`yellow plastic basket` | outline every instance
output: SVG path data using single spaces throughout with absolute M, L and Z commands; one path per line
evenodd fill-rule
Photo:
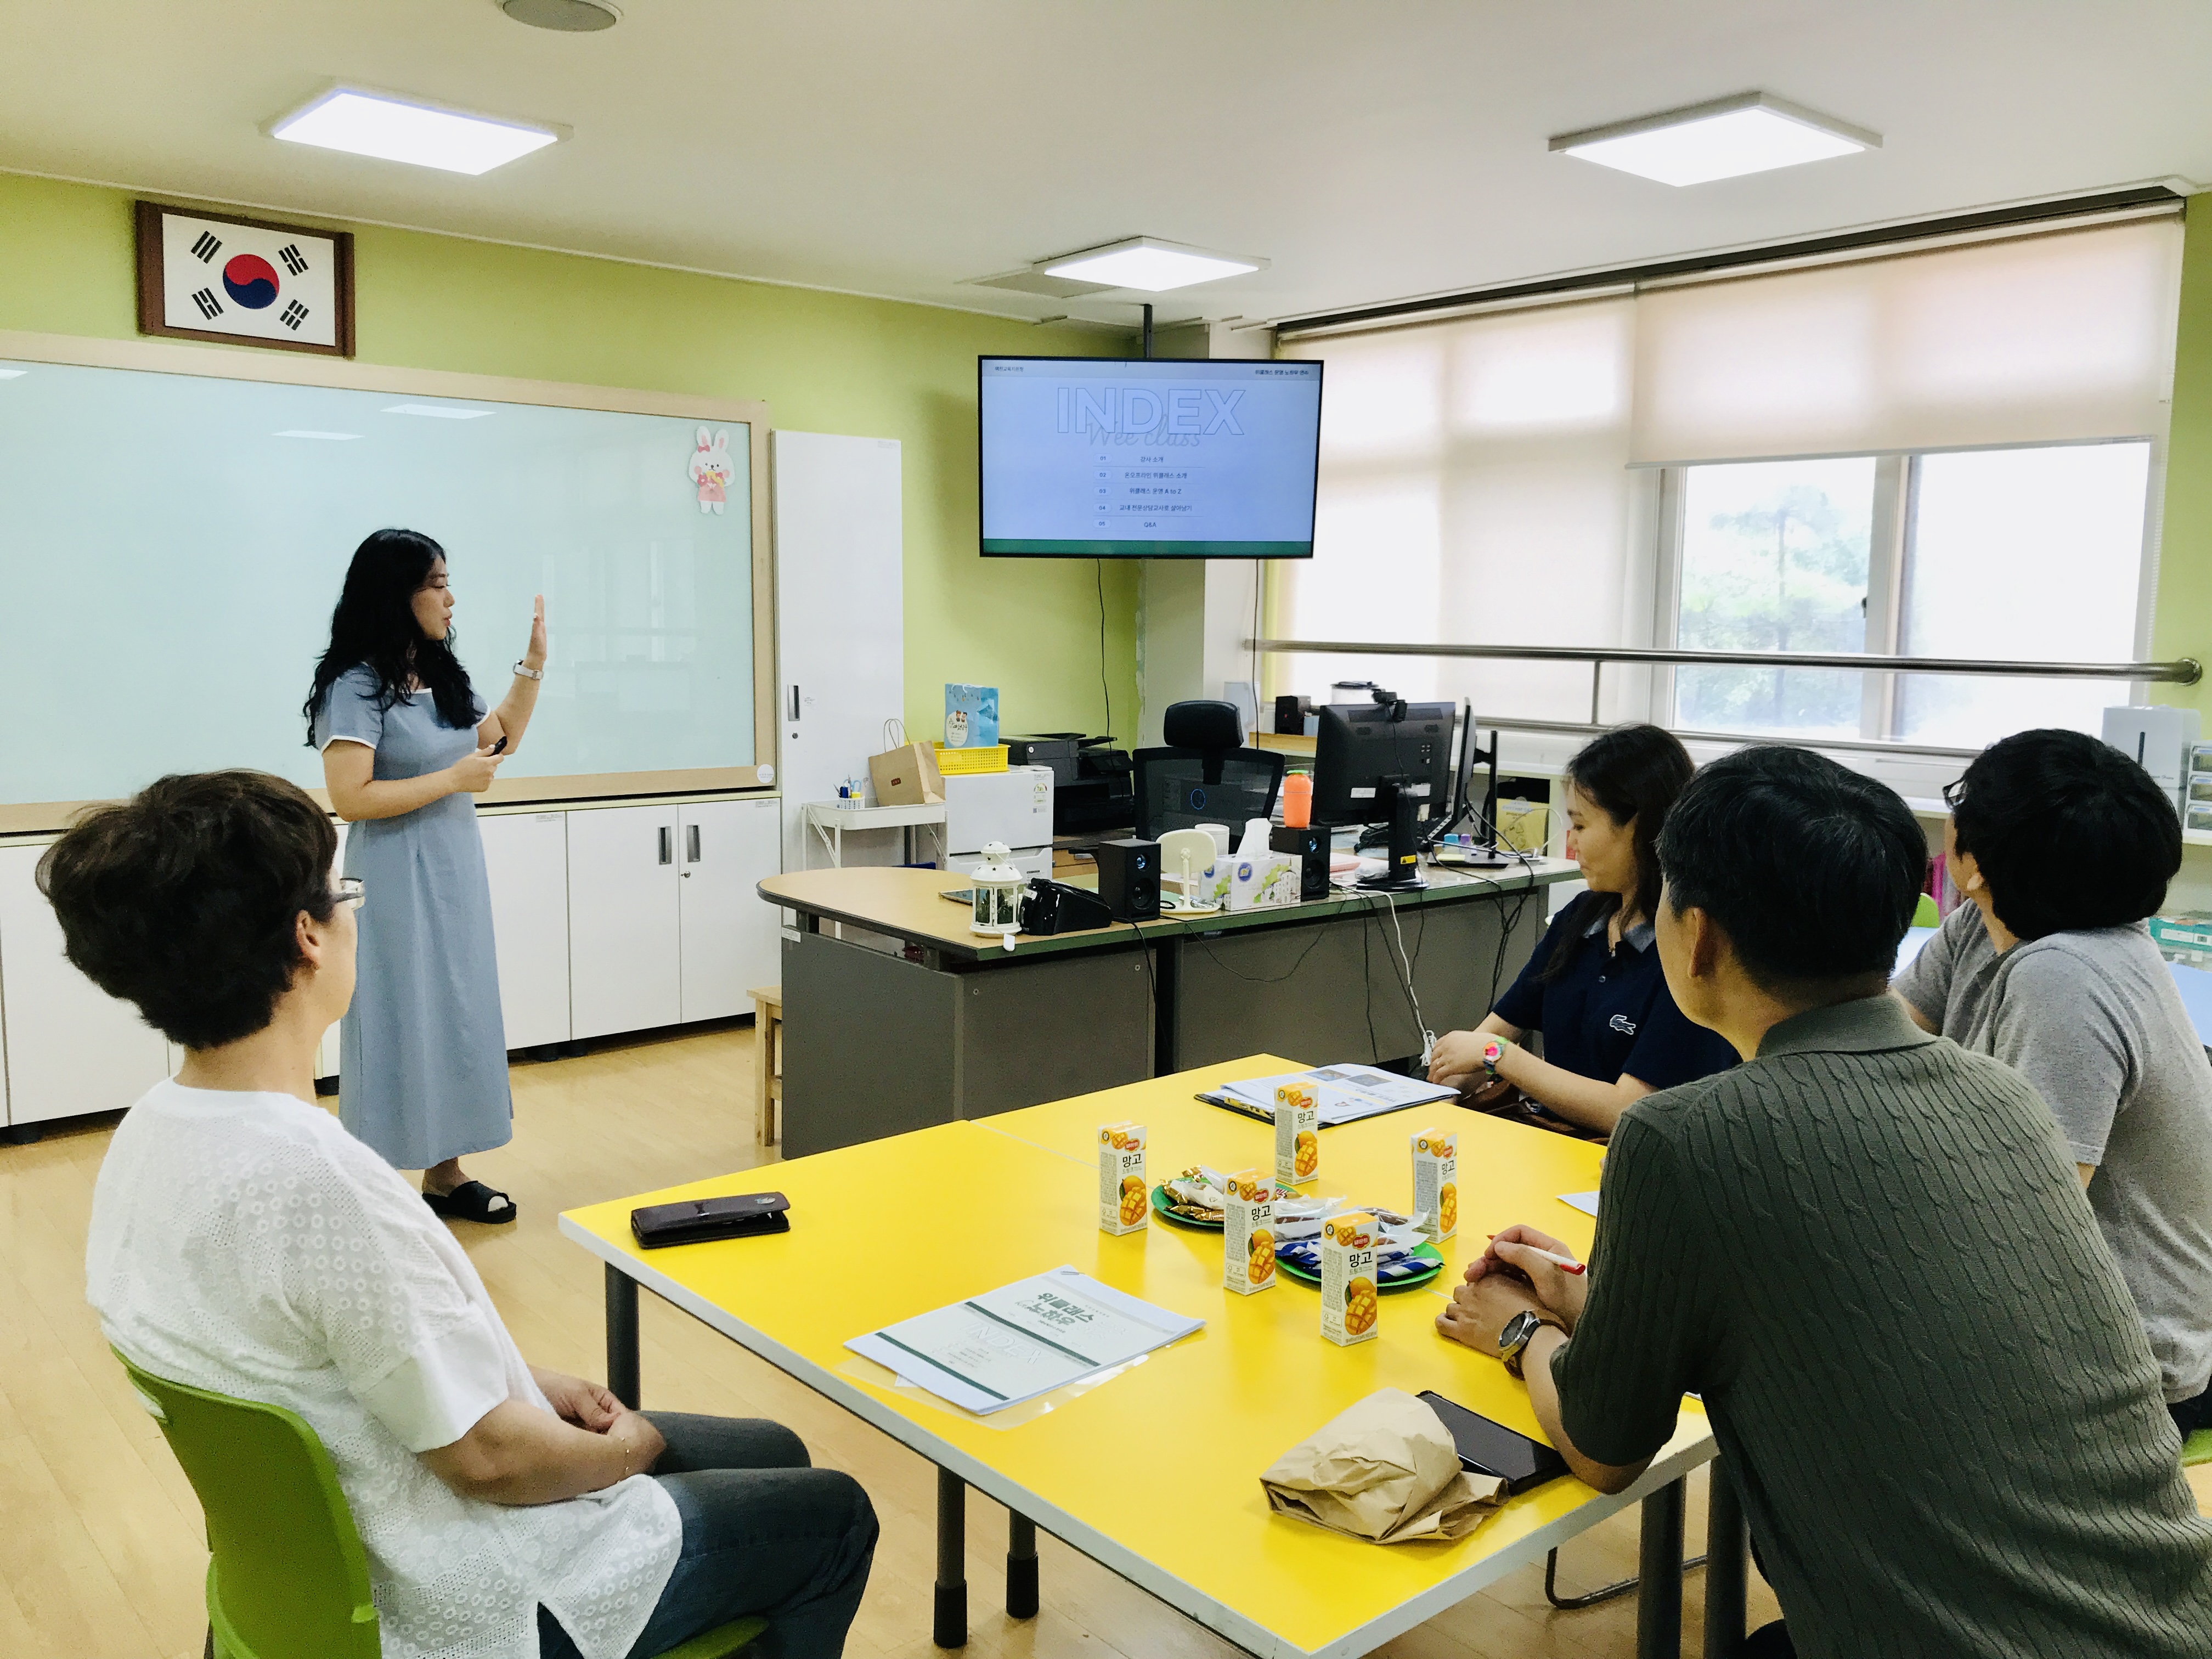
M 996 773 L 1009 770 L 1009 747 L 1004 744 L 949 748 L 940 742 L 934 746 L 940 775 Z

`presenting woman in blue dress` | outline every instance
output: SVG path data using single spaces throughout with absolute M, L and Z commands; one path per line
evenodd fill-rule
M 306 710 L 333 807 L 349 823 L 343 873 L 362 881 L 357 990 L 341 1024 L 341 1117 L 347 1129 L 399 1170 L 422 1169 L 425 1201 L 442 1217 L 501 1224 L 515 1218 L 512 1199 L 467 1176 L 460 1158 L 511 1139 L 512 1112 L 488 880 L 472 796 L 490 787 L 499 765 L 520 744 L 536 702 L 546 653 L 543 599 L 537 600 L 527 648 L 501 704 L 489 711 L 451 647 L 453 599 L 442 548 L 416 532 L 387 529 L 370 534 L 352 557 Z

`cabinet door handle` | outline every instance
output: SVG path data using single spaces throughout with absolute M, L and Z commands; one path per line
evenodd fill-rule
M 663 825 L 658 831 L 658 864 L 664 866 L 671 864 L 672 860 L 672 839 L 671 828 Z
M 696 823 L 687 826 L 686 862 L 696 863 L 701 861 L 701 828 Z

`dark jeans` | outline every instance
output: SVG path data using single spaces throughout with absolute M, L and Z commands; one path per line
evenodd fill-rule
M 2212 1426 L 2212 1388 L 2190 1400 L 2170 1404 L 2167 1407 L 2185 1442 L 2194 1431 Z
M 771 1659 L 838 1659 L 866 1585 L 878 1528 L 871 1502 L 859 1484 L 842 1472 L 813 1469 L 799 1437 L 774 1422 L 655 1412 L 646 1413 L 668 1444 L 651 1472 L 675 1501 L 683 1525 L 682 1552 L 653 1614 L 630 1652 L 630 1659 L 650 1659 L 708 1630 L 746 1615 L 760 1614 L 771 1621 L 757 1650 Z M 580 1659 L 578 1650 L 549 1611 L 538 1609 L 541 1659 Z

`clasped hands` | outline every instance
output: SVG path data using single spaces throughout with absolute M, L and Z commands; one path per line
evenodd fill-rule
M 1468 1265 L 1463 1281 L 1435 1322 L 1440 1334 L 1486 1354 L 1496 1356 L 1501 1329 L 1517 1313 L 1533 1309 L 1559 1316 L 1571 1333 L 1579 1319 L 1587 1293 L 1587 1275 L 1568 1273 L 1538 1251 L 1573 1258 L 1574 1252 L 1566 1243 L 1528 1226 L 1516 1224 L 1493 1237 L 1482 1255 Z
M 577 1428 L 609 1437 L 626 1446 L 632 1472 L 650 1468 L 665 1449 L 665 1440 L 648 1419 L 629 1408 L 602 1385 L 548 1369 L 531 1366 L 532 1376 L 558 1417 Z

